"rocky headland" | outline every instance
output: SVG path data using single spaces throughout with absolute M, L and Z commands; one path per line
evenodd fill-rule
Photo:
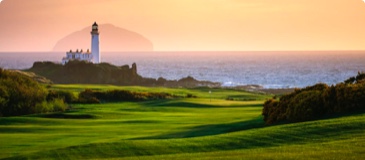
M 147 78 L 143 77 L 137 73 L 137 66 L 134 62 L 131 67 L 128 65 L 120 66 L 116 66 L 106 63 L 95 64 L 83 61 L 71 61 L 65 65 L 60 64 L 51 62 L 35 62 L 31 68 L 24 71 L 35 73 L 35 74 L 39 80 L 39 76 L 45 77 L 54 83 L 61 84 L 101 84 L 122 85 L 133 86 L 131 85 L 144 86 L 150 86 L 173 87 L 182 87 L 186 88 L 203 87 L 219 87 L 222 85 L 220 83 L 207 81 L 201 81 L 197 80 L 190 76 L 179 80 L 168 80 L 161 77 L 157 79 L 151 78 Z

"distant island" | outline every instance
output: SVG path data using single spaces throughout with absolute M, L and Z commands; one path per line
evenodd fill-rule
M 101 48 L 104 52 L 123 51 L 153 51 L 154 49 L 153 43 L 149 39 L 142 35 L 138 33 L 131 31 L 115 26 L 111 24 L 102 24 L 98 26 L 102 35 L 99 40 L 103 42 L 99 44 Z M 59 52 L 69 51 L 71 49 L 83 49 L 86 51 L 90 45 L 90 38 L 86 38 L 90 36 L 90 28 L 86 26 L 83 30 L 77 31 L 66 36 L 58 41 L 55 45 L 52 51 Z
M 61 84 L 101 84 L 122 85 L 126 85 L 130 86 L 134 85 L 143 86 L 150 86 L 173 87 L 182 87 L 186 88 L 203 87 L 219 87 L 222 85 L 220 83 L 207 81 L 199 81 L 190 76 L 183 78 L 179 80 L 168 80 L 162 77 L 157 79 L 149 78 L 145 78 L 141 76 L 137 73 L 137 64 L 133 63 L 131 67 L 129 65 L 119 66 L 112 65 L 108 63 L 93 64 L 89 62 L 83 61 L 71 61 L 64 65 L 56 63 L 50 62 L 35 62 L 31 68 L 23 71 L 36 73 L 38 79 L 40 75 L 48 79 L 54 83 Z

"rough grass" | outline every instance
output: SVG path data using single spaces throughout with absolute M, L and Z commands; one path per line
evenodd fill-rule
M 52 89 L 61 90 L 67 90 L 71 91 L 78 92 L 85 90 L 85 88 L 89 89 L 105 91 L 108 90 L 112 90 L 116 89 L 121 90 L 127 90 L 137 92 L 163 92 L 172 94 L 177 96 L 186 97 L 189 93 L 199 98 L 216 99 L 223 99 L 232 98 L 243 101 L 264 100 L 268 98 L 268 95 L 262 94 L 252 93 L 240 90 L 231 89 L 211 88 L 204 87 L 191 89 L 181 88 L 173 89 L 175 88 L 153 87 L 128 86 L 101 85 L 82 85 L 78 84 L 76 85 L 52 85 Z M 211 94 L 208 92 L 211 91 Z
M 271 126 L 265 126 L 261 116 L 263 100 L 247 101 L 228 101 L 224 100 L 227 96 L 236 95 L 245 98 L 250 97 L 265 98 L 265 95 L 256 95 L 248 92 L 217 89 L 212 102 L 206 94 L 207 89 L 176 89 L 133 87 L 119 87 L 123 89 L 137 90 L 145 92 L 193 93 L 201 98 L 191 99 L 181 99 L 161 100 L 133 103 L 128 102 L 86 105 L 74 105 L 72 110 L 65 113 L 34 115 L 18 117 L 0 118 L 0 158 L 17 159 L 144 159 L 259 159 L 360 159 L 365 157 L 365 114 L 356 114 L 324 120 L 302 123 Z M 114 86 L 107 86 L 55 85 L 54 89 L 64 89 L 78 91 L 84 87 L 103 90 L 114 89 Z

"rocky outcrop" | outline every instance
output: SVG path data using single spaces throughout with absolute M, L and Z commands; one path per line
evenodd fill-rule
M 95 64 L 83 61 L 71 61 L 64 65 L 58 64 L 51 62 L 35 62 L 32 68 L 25 71 L 29 72 L 33 72 L 38 75 L 45 77 L 50 80 L 54 83 L 61 84 L 101 84 L 124 85 L 152 86 L 175 87 L 181 87 L 190 88 L 206 86 L 207 87 L 220 87 L 221 84 L 207 81 L 198 81 L 192 77 L 188 77 L 177 80 L 167 80 L 162 77 L 158 79 L 149 78 L 145 78 L 141 76 L 137 73 L 137 64 L 133 63 L 131 68 L 127 65 L 121 66 L 115 66 L 107 63 Z

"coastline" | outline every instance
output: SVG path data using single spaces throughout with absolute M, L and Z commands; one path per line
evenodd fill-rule
M 232 52 L 178 52 L 168 51 L 160 52 L 156 51 L 154 52 L 112 52 L 114 53 L 103 52 L 103 61 L 119 66 L 136 62 L 138 65 L 138 73 L 142 76 L 157 79 L 161 77 L 171 80 L 176 80 L 190 76 L 203 81 L 212 81 L 219 82 L 225 87 L 234 87 L 244 85 L 256 84 L 262 86 L 266 89 L 278 89 L 301 88 L 318 83 L 324 83 L 330 85 L 339 83 L 365 69 L 365 53 L 361 51 L 329 51 L 320 51 L 317 56 L 315 51 L 307 52 L 292 52 L 288 51 L 266 52 L 242 52 L 236 51 Z M 65 53 L 44 52 L 40 53 L 36 52 L 31 52 L 20 53 L 0 53 L 0 67 L 7 69 L 23 69 L 30 68 L 35 61 L 47 61 L 56 62 L 61 60 Z M 218 53 L 223 54 L 227 56 L 217 56 Z M 320 54 L 325 52 L 329 55 Z

